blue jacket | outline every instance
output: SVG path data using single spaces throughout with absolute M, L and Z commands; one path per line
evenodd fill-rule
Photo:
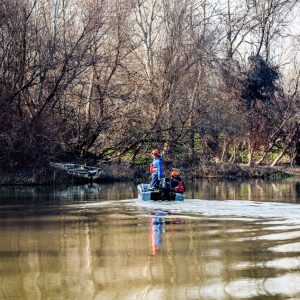
M 163 169 L 162 158 L 163 157 L 159 156 L 155 158 L 154 157 L 152 164 L 152 165 L 155 169 L 155 173 L 159 174 L 158 175 L 158 178 L 162 178 L 163 176 Z

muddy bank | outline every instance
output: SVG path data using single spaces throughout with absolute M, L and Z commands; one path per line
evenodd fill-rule
M 236 178 L 258 178 L 279 179 L 291 176 L 300 176 L 300 167 L 279 167 L 273 168 L 265 166 L 250 166 L 234 164 L 203 164 L 196 167 L 195 166 L 191 167 L 187 166 L 179 168 L 185 180 L 188 180 L 194 178 L 213 177 Z M 0 173 L 0 185 L 36 185 L 59 184 L 79 184 L 89 182 L 85 180 L 68 175 L 65 171 L 59 170 L 49 166 L 44 166 L 38 169 L 1 170 Z M 100 178 L 98 178 L 97 182 L 131 181 L 140 182 L 147 180 L 150 175 L 148 171 L 148 166 L 137 166 L 133 167 L 121 164 L 104 164 L 100 166 L 102 170 Z
M 80 184 L 90 182 L 90 180 L 72 176 L 65 171 L 54 168 L 50 166 L 43 166 L 38 169 L 28 169 L 0 170 L 0 185 L 40 185 L 63 184 Z M 104 164 L 100 166 L 101 170 L 101 174 L 97 181 L 98 182 L 104 182 L 131 181 L 141 177 L 144 172 L 143 168 L 138 167 L 134 168 L 130 168 L 129 166 L 117 164 Z
M 190 169 L 186 169 L 186 173 L 195 178 L 211 177 L 238 178 L 245 178 L 280 179 L 288 177 L 300 175 L 300 168 L 294 167 L 295 168 L 283 166 L 279 167 L 259 166 L 255 165 L 251 166 L 239 164 L 204 164 Z

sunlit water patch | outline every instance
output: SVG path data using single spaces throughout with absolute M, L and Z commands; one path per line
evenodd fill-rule
M 258 219 L 261 218 L 276 218 L 292 220 L 300 223 L 300 205 L 296 204 L 277 203 L 267 202 L 257 202 L 237 200 L 217 201 L 210 200 L 188 199 L 183 202 L 169 201 L 141 201 L 137 199 L 131 202 L 130 201 L 124 202 L 130 205 L 134 205 L 138 207 L 145 208 L 149 210 L 158 209 L 174 214 L 178 213 L 199 214 L 205 216 L 233 216 Z M 282 224 L 280 220 L 278 224 Z

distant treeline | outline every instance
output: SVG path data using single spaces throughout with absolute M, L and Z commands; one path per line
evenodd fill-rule
M 180 164 L 197 164 L 204 161 L 225 162 L 237 162 L 275 165 L 280 160 L 300 163 L 300 133 L 299 52 L 287 48 L 287 40 L 299 50 L 300 42 L 289 35 L 299 4 L 299 0 L 241 0 L 237 1 L 195 0 L 1 0 L 0 8 L 0 166 L 4 168 L 34 166 L 54 160 L 71 160 L 79 157 L 96 161 L 114 160 L 118 159 L 131 163 L 143 163 L 146 154 L 154 147 L 161 149 L 166 158 L 177 160 Z M 291 54 L 282 61 L 288 50 Z

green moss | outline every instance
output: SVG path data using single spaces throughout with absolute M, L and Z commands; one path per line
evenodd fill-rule
M 293 174 L 281 171 L 278 171 L 273 174 L 275 175 L 270 176 L 274 179 L 285 179 L 296 176 Z
M 106 151 L 106 155 L 109 157 L 115 156 L 114 155 L 116 152 L 116 150 L 112 149 L 110 149 Z
M 133 153 L 133 152 L 134 151 L 130 150 L 128 151 L 124 154 L 123 154 L 121 158 L 121 162 L 127 163 L 127 162 L 131 161 Z
M 135 165 L 144 165 L 148 163 L 148 157 L 146 156 L 140 156 L 136 158 L 134 162 Z
M 194 151 L 199 154 L 201 153 L 202 149 L 201 141 L 201 137 L 199 133 L 195 133 L 194 136 Z
M 248 161 L 248 151 L 246 150 L 241 150 L 243 151 L 238 151 L 237 154 L 237 156 L 242 163 L 247 163 Z

